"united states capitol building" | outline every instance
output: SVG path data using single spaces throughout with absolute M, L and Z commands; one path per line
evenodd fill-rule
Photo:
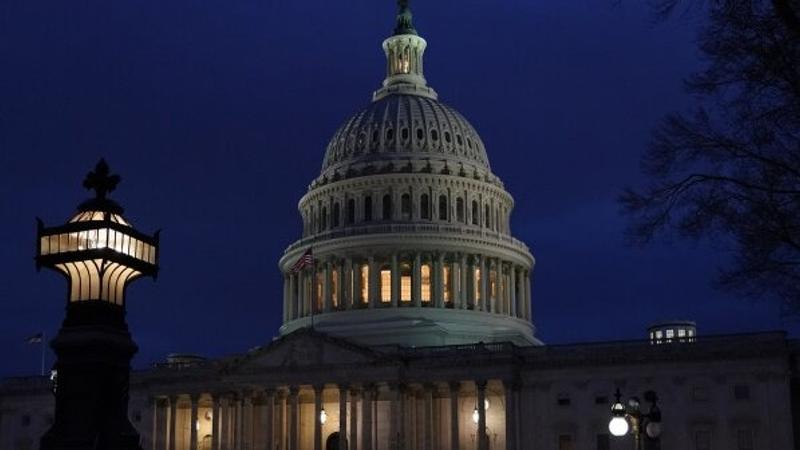
M 536 338 L 530 286 L 536 260 L 527 246 L 514 237 L 509 224 L 515 201 L 490 166 L 487 149 L 475 129 L 460 113 L 443 103 L 423 75 L 423 57 L 427 43 L 415 30 L 409 8 L 401 4 L 393 34 L 382 42 L 387 59 L 387 76 L 367 107 L 346 119 L 327 145 L 321 172 L 298 203 L 303 225 L 299 239 L 288 247 L 278 264 L 283 274 L 283 324 L 275 340 L 241 354 L 214 360 L 177 354 L 149 369 L 132 373 L 130 415 L 146 450 L 618 450 L 635 448 L 633 436 L 614 437 L 608 428 L 617 389 L 627 398 L 654 391 L 659 399 L 661 435 L 657 441 L 645 440 L 644 447 L 677 450 L 793 450 L 800 421 L 794 407 L 800 397 L 796 358 L 798 345 L 780 332 L 723 336 L 697 336 L 694 324 L 685 321 L 654 327 L 638 341 L 550 346 Z M 0 383 L 0 450 L 33 450 L 53 419 L 52 384 L 46 377 L 11 378 Z

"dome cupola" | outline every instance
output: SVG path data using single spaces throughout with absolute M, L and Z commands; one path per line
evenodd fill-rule
M 381 88 L 374 92 L 371 103 L 344 122 L 327 145 L 320 175 L 310 185 L 298 206 L 303 222 L 303 237 L 288 247 L 279 264 L 284 275 L 284 334 L 306 326 L 367 345 L 425 346 L 508 341 L 521 345 L 538 344 L 531 321 L 530 278 L 535 261 L 526 246 L 511 236 L 510 215 L 515 202 L 498 177 L 492 173 L 485 146 L 475 129 L 459 112 L 441 102 L 423 75 L 423 55 L 428 43 L 417 33 L 407 0 L 400 0 L 394 33 L 382 42 L 387 61 L 387 75 Z

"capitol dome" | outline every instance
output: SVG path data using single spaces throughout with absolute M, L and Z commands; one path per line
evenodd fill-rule
M 511 341 L 519 345 L 538 344 L 531 320 L 530 279 L 535 260 L 525 245 L 511 236 L 510 217 L 515 202 L 490 167 L 485 147 L 474 127 L 458 112 L 440 101 L 423 76 L 423 57 L 427 42 L 416 33 L 408 6 L 401 2 L 394 34 L 382 42 L 387 58 L 387 77 L 369 105 L 346 120 L 328 143 L 319 177 L 313 180 L 297 206 L 304 222 L 302 237 L 287 248 L 279 264 L 284 276 L 284 311 L 282 335 L 307 327 L 369 345 L 429 346 Z

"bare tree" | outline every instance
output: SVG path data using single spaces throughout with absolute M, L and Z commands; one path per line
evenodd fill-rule
M 704 69 L 686 81 L 687 89 L 699 98 L 699 106 L 691 114 L 670 114 L 653 134 L 652 142 L 642 159 L 643 172 L 651 179 L 648 186 L 625 189 L 620 198 L 623 209 L 630 217 L 629 236 L 637 242 L 647 242 L 666 231 L 675 231 L 682 237 L 719 239 L 731 247 L 733 256 L 729 264 L 721 268 L 718 281 L 721 287 L 756 298 L 773 297 L 782 301 L 787 313 L 800 313 L 800 19 L 800 0 L 720 0 L 706 2 L 704 6 L 709 16 L 700 37 L 700 48 L 705 61 Z M 654 0 L 657 13 L 670 14 L 679 0 Z

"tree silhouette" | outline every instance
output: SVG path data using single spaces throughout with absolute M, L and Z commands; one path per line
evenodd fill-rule
M 720 271 L 718 282 L 721 287 L 756 298 L 773 297 L 781 300 L 788 313 L 800 313 L 800 28 L 798 18 L 799 0 L 729 0 L 705 2 L 709 17 L 700 37 L 700 47 L 706 66 L 685 82 L 689 91 L 697 96 L 700 105 L 690 114 L 670 114 L 658 128 L 642 160 L 643 172 L 651 179 L 647 186 L 626 189 L 620 196 L 621 205 L 630 218 L 628 234 L 636 242 L 647 242 L 666 231 L 675 231 L 682 237 L 717 239 L 732 249 L 732 259 Z M 656 0 L 657 14 L 668 14 L 678 4 L 678 0 Z

